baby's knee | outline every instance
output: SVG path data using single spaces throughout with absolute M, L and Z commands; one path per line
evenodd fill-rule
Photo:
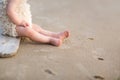
M 26 36 L 30 38 L 32 35 L 33 37 L 33 32 L 32 28 L 26 27 L 24 27 L 24 32 Z
M 18 26 L 17 25 L 16 30 L 20 35 L 28 36 L 32 34 L 31 30 L 28 28 L 20 26 Z

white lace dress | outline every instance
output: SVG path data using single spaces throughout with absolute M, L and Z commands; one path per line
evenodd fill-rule
M 3 29 L 3 35 L 7 35 L 13 37 L 17 37 L 18 35 L 15 28 L 17 26 L 15 24 L 11 22 L 11 21 L 8 17 L 6 13 L 6 7 L 8 0 L 0 0 L 0 28 L 2 25 Z M 20 4 L 16 9 L 15 11 L 18 13 L 18 16 L 26 20 L 27 22 L 28 20 L 30 24 L 31 23 L 32 25 L 32 20 L 31 16 L 32 18 L 30 10 L 30 6 L 27 2 L 27 0 L 22 0 Z

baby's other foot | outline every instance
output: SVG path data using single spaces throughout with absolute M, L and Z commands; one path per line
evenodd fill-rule
M 69 37 L 70 36 L 70 32 L 66 30 L 67 31 L 62 32 L 61 31 L 58 35 L 61 40 L 65 40 L 64 39 Z

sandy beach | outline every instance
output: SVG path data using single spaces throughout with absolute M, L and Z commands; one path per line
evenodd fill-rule
M 64 41 L 63 45 L 59 47 L 55 47 L 50 45 L 44 44 L 38 44 L 31 41 L 27 39 L 21 41 L 20 47 L 17 54 L 14 56 L 10 58 L 0 58 L 0 80 L 120 80 L 120 0 L 32 0 L 28 2 L 31 4 L 31 9 L 33 17 L 33 22 L 48 30 L 57 32 L 65 30 L 70 30 L 71 36 L 67 39 Z

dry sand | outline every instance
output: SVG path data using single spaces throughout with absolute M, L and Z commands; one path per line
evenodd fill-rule
M 120 0 L 33 0 L 31 1 L 30 1 L 32 13 L 33 15 L 33 22 L 38 24 L 42 26 L 44 28 L 53 31 L 57 32 L 58 31 L 62 31 L 66 29 L 68 29 L 71 31 L 71 35 L 69 39 L 67 39 L 61 47 L 56 47 L 49 45 L 41 44 L 37 44 L 32 42 L 28 40 L 22 41 L 18 52 L 17 55 L 11 58 L 0 59 L 0 80 L 120 80 Z

